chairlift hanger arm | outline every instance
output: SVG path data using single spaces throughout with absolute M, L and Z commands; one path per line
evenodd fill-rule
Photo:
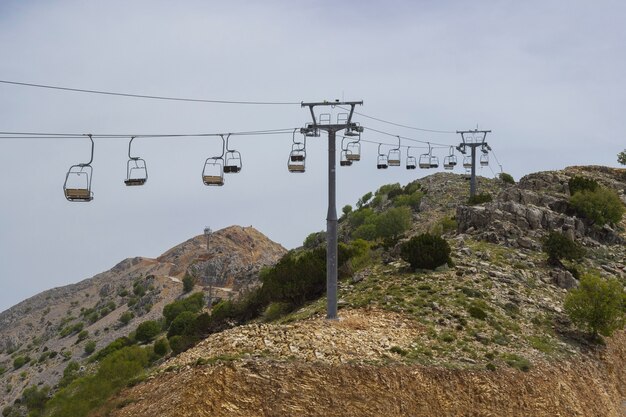
M 94 142 L 93 138 L 91 134 L 86 135 L 88 136 L 91 142 L 91 154 L 89 162 L 85 163 L 82 163 L 77 166 L 81 166 L 80 167 L 90 166 L 93 161 L 94 153 Z

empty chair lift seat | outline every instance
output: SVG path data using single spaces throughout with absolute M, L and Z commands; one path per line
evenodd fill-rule
M 205 185 L 215 185 L 220 186 L 224 185 L 224 181 L 223 177 L 214 175 L 204 175 L 203 177 L 203 181 Z
M 83 189 L 69 188 L 64 190 L 65 192 L 65 196 L 68 200 L 75 201 L 92 201 L 92 195 L 88 189 Z

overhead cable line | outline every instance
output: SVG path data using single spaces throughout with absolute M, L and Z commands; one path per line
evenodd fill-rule
M 292 133 L 293 128 L 283 129 L 261 130 L 226 133 L 204 133 L 182 134 L 92 134 L 70 133 L 45 133 L 23 132 L 0 132 L 0 139 L 66 139 L 81 138 L 90 136 L 94 138 L 107 139 L 120 139 L 132 137 L 139 138 L 168 138 L 191 137 L 216 137 L 228 134 L 235 136 L 264 135 L 281 134 Z
M 373 120 L 391 125 L 408 129 L 420 131 L 425 132 L 447 134 L 456 134 L 456 131 L 441 130 L 422 128 L 398 123 L 371 116 L 360 112 L 355 111 L 354 114 Z M 344 110 L 348 110 L 339 106 L 338 107 Z
M 21 82 L 6 80 L 0 80 L 0 83 L 12 85 L 23 86 L 39 88 L 66 91 L 84 93 L 126 97 L 159 100 L 169 101 L 192 102 L 223 104 L 256 105 L 300 105 L 300 102 L 263 101 L 224 100 L 177 97 L 151 95 L 115 92 L 99 90 L 85 89 L 30 83 Z
M 402 139 L 419 143 L 423 144 L 427 144 L 429 143 L 437 146 L 448 147 L 452 145 L 448 144 L 440 143 L 430 141 L 422 140 L 417 139 L 403 136 L 394 134 L 387 132 L 375 129 L 368 126 L 365 126 L 366 129 L 378 133 L 397 138 L 399 137 Z

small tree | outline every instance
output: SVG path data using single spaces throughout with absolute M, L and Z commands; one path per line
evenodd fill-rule
M 89 340 L 85 345 L 84 350 L 87 355 L 89 355 L 93 353 L 95 351 L 96 347 L 96 342 L 92 340 Z
M 623 165 L 626 165 L 626 149 L 618 154 L 618 162 Z
M 183 292 L 186 293 L 192 291 L 195 285 L 195 278 L 191 275 L 186 273 L 183 279 Z
M 119 320 L 123 325 L 127 325 L 132 319 L 134 316 L 132 312 L 128 311 L 126 311 L 120 316 Z
M 514 179 L 510 174 L 502 172 L 502 173 L 499 174 L 499 178 L 505 183 L 510 184 L 515 184 L 515 180 Z
M 170 349 L 168 341 L 166 338 L 161 338 L 154 342 L 154 351 L 157 355 L 162 357 L 168 353 Z
M 576 193 L 570 198 L 570 202 L 573 208 L 581 215 L 598 225 L 603 225 L 608 223 L 613 224 L 619 223 L 625 211 L 623 204 L 618 195 L 613 191 L 609 189 L 601 187 L 594 191 L 590 191 L 584 190 Z
M 352 206 L 350 205 L 346 205 L 342 208 L 342 212 L 344 216 L 346 216 L 350 213 L 352 212 Z
M 356 204 L 357 208 L 361 208 L 368 203 L 368 201 L 372 198 L 373 194 L 372 192 L 368 192 L 360 198 Z
M 615 279 L 604 279 L 596 274 L 586 274 L 581 277 L 579 288 L 570 290 L 566 298 L 564 307 L 572 322 L 586 330 L 590 331 L 592 338 L 597 339 L 598 335 L 611 336 L 614 331 L 623 327 L 625 322 L 624 302 L 626 295 L 621 284 Z
M 413 269 L 421 268 L 434 270 L 438 267 L 447 263 L 451 263 L 450 254 L 451 250 L 446 240 L 440 237 L 425 233 L 412 238 L 401 246 L 401 257 L 410 264 Z
M 584 256 L 585 252 L 584 248 L 577 242 L 572 240 L 560 232 L 551 231 L 543 241 L 543 250 L 548 256 L 548 263 L 555 265 L 561 265 L 561 259 L 574 260 L 579 260 Z
M 572 196 L 578 192 L 583 191 L 595 191 L 599 188 L 599 184 L 595 180 L 588 178 L 580 176 L 575 176 L 569 179 L 568 184 L 569 189 Z
M 162 327 L 160 323 L 153 320 L 149 320 L 142 323 L 137 327 L 135 337 L 139 342 L 146 343 L 151 342 L 157 336 L 161 333 Z
M 376 219 L 376 236 L 382 238 L 396 238 L 407 230 L 411 226 L 412 214 L 410 209 L 406 207 L 396 207 L 387 210 L 379 215 Z

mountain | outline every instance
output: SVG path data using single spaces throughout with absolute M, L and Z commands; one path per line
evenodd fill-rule
M 498 179 L 479 178 L 480 198 L 470 204 L 466 176 L 440 172 L 403 185 L 392 183 L 362 197 L 353 211 L 345 210 L 340 222 L 339 321 L 325 320 L 323 232 L 310 235 L 302 248 L 287 252 L 276 244 L 259 245 L 260 237 L 247 239 L 252 230 L 232 227 L 216 233 L 207 256 L 205 236 L 193 238 L 152 261 L 140 275 L 130 273 L 148 260 L 126 260 L 107 280 L 126 278 L 120 290 L 114 284 L 108 292 L 118 307 L 113 312 L 99 313 L 105 308 L 91 299 L 100 285 L 74 291 L 62 306 L 45 344 L 29 338 L 27 321 L 34 330 L 46 304 L 19 305 L 1 315 L 1 328 L 21 350 L 11 353 L 5 349 L 0 360 L 8 369 L 16 358 L 29 352 L 69 351 L 73 360 L 82 359 L 84 377 L 57 393 L 44 409 L 45 416 L 80 415 L 66 412 L 93 401 L 88 416 L 355 416 L 623 416 L 626 399 L 626 333 L 622 327 L 605 339 L 592 338 L 572 320 L 565 309 L 565 299 L 587 276 L 626 285 L 626 219 L 600 223 L 574 204 L 574 185 L 608 191 L 614 205 L 623 210 L 626 203 L 626 170 L 603 167 L 570 167 L 563 170 L 529 174 L 514 185 Z M 119 322 L 123 312 L 132 309 L 141 320 L 160 317 L 163 304 L 184 297 L 178 279 L 193 276 L 202 287 L 212 286 L 222 301 L 210 311 L 183 311 L 161 328 L 174 352 L 155 355 L 158 341 L 118 348 L 98 364 L 86 362 L 76 333 L 63 337 L 58 333 L 84 320 L 79 312 L 89 317 L 97 310 L 103 327 L 88 327 L 90 334 L 118 333 L 98 342 L 98 347 L 136 328 Z M 425 231 L 441 237 L 450 245 L 450 259 L 433 270 L 412 268 L 405 259 L 403 245 Z M 584 258 L 547 260 L 545 238 L 553 232 L 581 246 Z M 25 388 L 46 380 L 38 374 L 35 356 L 26 366 L 9 372 L 12 400 Z M 117 361 L 137 368 L 112 389 L 106 382 Z M 59 361 L 63 353 L 42 360 L 57 367 L 56 379 L 67 364 Z M 246 266 L 251 262 L 268 265 L 260 287 L 257 267 Z M 108 388 L 112 394 L 96 398 L 95 386 Z M 17 403 L 8 412 L 23 416 L 26 407 Z M 142 299 L 152 294 L 173 294 L 167 299 Z M 78 300 L 70 321 L 61 320 Z M 55 344 L 70 343 L 63 351 Z M 246 297 L 229 296 L 246 291 Z M 21 332 L 11 330 L 19 324 Z
M 94 340 L 96 349 L 100 349 L 119 337 L 126 336 L 140 323 L 147 320 L 159 320 L 165 305 L 181 297 L 183 292 L 182 280 L 186 274 L 195 277 L 196 291 L 204 291 L 208 297 L 210 287 L 214 301 L 223 298 L 235 298 L 242 292 L 259 285 L 258 272 L 262 267 L 274 264 L 286 251 L 282 246 L 272 241 L 252 227 L 231 226 L 211 234 L 208 253 L 206 236 L 197 236 L 169 250 L 156 259 L 137 257 L 124 260 L 109 270 L 78 283 L 45 291 L 18 304 L 0 314 L 0 390 L 0 408 L 5 407 L 21 396 L 23 389 L 32 385 L 54 386 L 60 379 L 69 361 L 85 362 L 85 345 Z M 23 366 L 13 366 L 16 358 L 23 358 Z
M 592 179 L 617 193 L 626 205 L 626 171 L 602 167 L 571 167 L 564 170 L 530 174 L 513 186 L 498 180 L 479 178 L 480 191 L 492 194 L 493 201 L 475 205 L 467 204 L 467 182 L 462 175 L 438 173 L 402 187 L 388 186 L 379 189 L 374 198 L 343 218 L 339 229 L 345 241 L 356 234 L 364 210 L 371 209 L 368 215 L 387 213 L 399 204 L 398 196 L 421 191 L 420 209 L 412 211 L 412 223 L 398 244 L 388 240 L 373 246 L 370 261 L 342 280 L 339 287 L 340 321 L 326 321 L 324 296 L 276 319 L 267 315 L 212 335 L 180 355 L 174 355 L 151 371 L 145 381 L 121 392 L 94 415 L 129 416 L 437 416 L 623 416 L 626 399 L 626 333 L 620 329 L 602 344 L 592 343 L 572 322 L 563 309 L 568 289 L 578 286 L 578 273 L 596 271 L 599 275 L 626 283 L 626 219 L 613 226 L 595 226 L 571 211 L 568 181 L 577 175 Z M 401 242 L 423 231 L 439 231 L 451 246 L 453 267 L 443 266 L 434 271 L 413 270 L 399 257 Z M 556 266 L 546 262 L 541 240 L 551 231 L 558 231 L 583 243 L 587 256 L 578 262 Z

